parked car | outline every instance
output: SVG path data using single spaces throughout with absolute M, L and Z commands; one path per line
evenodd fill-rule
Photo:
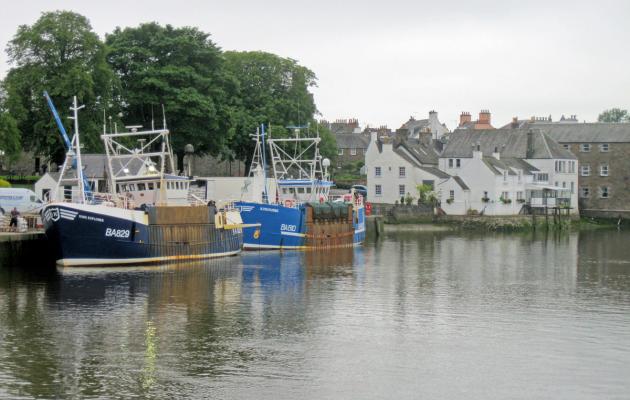
M 354 185 L 350 188 L 353 189 L 359 194 L 363 196 L 364 200 L 367 199 L 367 187 L 364 185 Z

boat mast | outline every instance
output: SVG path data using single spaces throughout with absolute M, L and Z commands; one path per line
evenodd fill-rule
M 81 203 L 85 203 L 86 199 L 85 194 L 85 186 L 86 182 L 84 180 L 81 155 L 81 150 L 79 134 L 78 114 L 78 110 L 79 110 L 85 107 L 85 105 L 79 106 L 77 104 L 77 97 L 73 95 L 73 106 L 70 108 L 73 112 L 73 116 L 69 118 L 74 120 L 74 132 L 73 140 L 75 149 L 77 168 L 77 177 L 79 189 L 79 194 Z

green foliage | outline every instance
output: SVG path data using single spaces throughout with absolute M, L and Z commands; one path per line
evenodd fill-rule
M 437 197 L 434 191 L 432 186 L 427 184 L 421 184 L 416 186 L 417 192 L 418 190 L 419 196 L 418 201 L 430 204 L 437 202 Z
M 316 86 L 316 76 L 311 70 L 298 64 L 295 60 L 280 57 L 270 53 L 256 51 L 252 52 L 236 52 L 230 51 L 224 53 L 225 65 L 234 87 L 237 103 L 232 114 L 232 128 L 235 133 L 230 139 L 230 147 L 234 150 L 236 157 L 247 160 L 251 157 L 254 145 L 249 135 L 254 132 L 258 125 L 272 123 L 273 137 L 284 137 L 290 133 L 285 127 L 290 126 L 303 126 L 310 122 L 311 134 L 315 128 L 313 119 L 316 109 L 312 93 L 308 92 L 310 87 Z M 323 139 L 322 144 L 322 153 L 330 159 L 330 154 L 332 134 L 319 127 L 320 135 Z M 336 149 L 331 154 L 336 154 Z
M 0 188 L 10 188 L 11 186 L 11 185 L 8 181 L 1 179 L 0 180 Z
M 64 150 L 63 144 L 54 121 L 42 95 L 44 90 L 48 91 L 59 110 L 68 133 L 71 122 L 66 118 L 72 97 L 76 95 L 80 104 L 86 104 L 86 109 L 79 114 L 82 133 L 82 142 L 88 151 L 95 151 L 101 148 L 100 137 L 102 104 L 110 102 L 116 89 L 116 79 L 105 59 L 105 47 L 93 31 L 88 20 L 79 14 L 66 11 L 45 12 L 32 26 L 22 25 L 7 46 L 7 53 L 12 67 L 2 84 L 7 97 L 4 105 L 16 121 L 21 135 L 23 148 L 39 153 L 48 154 L 58 161 L 63 158 Z
M 196 152 L 216 154 L 222 151 L 235 131 L 232 122 L 235 112 L 232 95 L 235 84 L 228 79 L 224 71 L 220 49 L 209 38 L 208 34 L 191 27 L 175 28 L 170 25 L 162 26 L 156 23 L 146 23 L 134 28 L 117 29 L 106 37 L 106 42 L 110 49 L 108 60 L 121 81 L 122 93 L 125 103 L 123 113 L 126 121 L 149 127 L 152 119 L 156 119 L 156 125 L 161 126 L 161 104 L 165 107 L 167 124 L 172 133 L 173 150 L 182 156 L 185 144 L 192 143 Z
M 404 199 L 406 205 L 411 205 L 414 199 L 414 197 L 412 197 L 410 193 L 407 193 Z
M 599 114 L 598 119 L 599 122 L 610 122 L 615 123 L 626 122 L 630 122 L 630 116 L 627 110 L 618 108 L 611 108 L 613 109 L 606 110 Z
M 17 123 L 13 117 L 7 112 L 0 111 L 0 156 L 6 157 L 11 162 L 16 160 L 19 156 L 21 150 L 20 137 L 20 133 L 17 126 Z

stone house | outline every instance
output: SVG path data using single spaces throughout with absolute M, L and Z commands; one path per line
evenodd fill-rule
M 395 137 L 378 137 L 377 132 L 372 132 L 365 157 L 367 178 L 368 198 L 370 202 L 380 204 L 393 204 L 408 194 L 414 198 L 418 197 L 417 185 L 426 184 L 434 187 L 451 177 L 448 174 L 438 169 L 438 154 L 433 146 L 432 132 L 420 132 L 418 139 L 410 138 L 409 132 L 405 129 L 399 129 Z
M 548 124 L 536 123 L 534 126 L 544 132 L 568 150 L 577 156 L 580 165 L 578 181 L 579 205 L 581 214 L 586 216 L 619 218 L 618 217 L 630 218 L 630 123 L 592 123 Z
M 448 214 L 462 215 L 472 210 L 488 215 L 511 215 L 529 212 L 533 209 L 553 207 L 571 207 L 571 213 L 577 213 L 577 158 L 543 132 L 532 129 L 503 129 L 481 130 L 464 129 L 454 131 L 439 158 L 439 169 L 454 177 L 443 182 L 437 187 L 442 209 Z
M 334 135 L 336 140 L 338 153 L 335 161 L 338 168 L 359 161 L 364 162 L 367 149 L 369 142 L 369 138 L 361 133 L 356 133 L 338 133 Z

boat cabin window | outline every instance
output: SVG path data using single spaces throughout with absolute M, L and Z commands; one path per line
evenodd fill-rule
M 170 182 L 167 182 L 167 189 L 172 189 L 172 182 L 168 181 Z
M 135 188 L 135 184 L 131 183 L 129 185 L 129 191 L 133 191 L 137 190 Z
M 289 188 L 289 193 L 294 194 L 295 192 L 295 188 Z
M 148 182 L 150 183 L 147 183 L 147 186 L 148 190 L 153 190 L 154 188 L 154 184 L 152 182 Z
M 312 191 L 311 187 L 307 187 L 309 188 L 306 188 L 306 193 L 310 194 Z
M 156 182 L 156 188 L 159 189 L 161 188 L 161 183 L 160 182 Z
M 298 194 L 302 194 L 305 193 L 304 188 L 300 188 L 302 187 L 298 188 L 297 187 L 297 192 Z
M 138 183 L 138 191 L 145 191 L 146 189 L 145 184 L 143 183 Z
M 282 192 L 283 194 L 287 194 L 287 188 L 282 188 Z

